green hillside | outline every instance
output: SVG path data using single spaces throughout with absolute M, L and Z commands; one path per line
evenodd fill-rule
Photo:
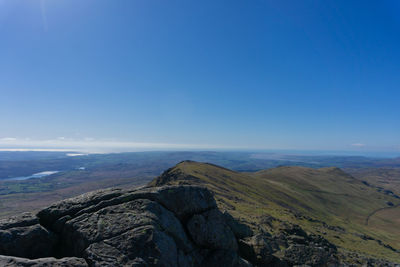
M 400 204 L 400 199 L 382 192 L 373 187 L 366 184 L 337 168 L 324 168 L 316 169 L 301 167 L 279 167 L 252 173 L 243 173 L 237 172 L 211 164 L 188 161 L 184 161 L 164 173 L 151 183 L 152 185 L 193 183 L 205 185 L 214 191 L 220 208 L 227 210 L 236 217 L 246 221 L 255 228 L 260 227 L 274 233 L 282 222 L 288 222 L 298 224 L 308 232 L 321 235 L 337 246 L 344 255 L 351 255 L 352 252 L 369 257 L 380 258 L 400 263 L 400 236 L 398 219 L 389 224 L 386 220 L 376 216 L 385 211 L 385 218 L 394 217 L 399 213 L 396 206 Z M 265 217 L 275 218 L 265 225 Z

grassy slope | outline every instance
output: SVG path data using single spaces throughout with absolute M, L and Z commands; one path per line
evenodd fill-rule
M 357 179 L 365 181 L 374 186 L 383 188 L 384 189 L 393 191 L 396 194 L 400 195 L 400 167 L 381 167 L 379 168 L 358 168 L 346 170 L 353 175 Z
M 169 184 L 180 183 L 186 180 L 203 183 L 216 193 L 216 198 L 221 208 L 229 210 L 236 217 L 241 217 L 250 222 L 258 223 L 264 214 L 268 214 L 280 219 L 299 224 L 308 231 L 318 234 L 323 234 L 330 241 L 346 251 L 355 251 L 377 257 L 400 262 L 400 255 L 375 241 L 379 240 L 400 250 L 400 235 L 398 223 L 384 223 L 374 218 L 369 225 L 365 224 L 367 216 L 376 210 L 387 206 L 386 201 L 390 201 L 396 204 L 400 204 L 400 200 L 376 191 L 376 189 L 369 187 L 337 168 L 329 168 L 313 169 L 301 167 L 282 167 L 251 173 L 240 173 L 209 164 L 185 161 L 169 170 L 167 174 L 154 181 L 153 184 L 167 182 L 161 180 L 166 179 Z M 365 234 L 377 240 L 362 240 L 359 234 Z M 326 225 L 342 227 L 345 231 L 340 231 Z M 384 211 L 391 214 L 389 210 Z

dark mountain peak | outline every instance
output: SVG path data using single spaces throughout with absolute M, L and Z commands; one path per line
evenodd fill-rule
M 336 167 L 324 167 L 326 168 L 322 168 L 318 169 L 319 171 L 334 175 L 340 176 L 348 178 L 354 179 L 351 175 L 340 168 Z
M 217 179 L 219 178 L 221 172 L 225 173 L 226 172 L 233 173 L 237 173 L 236 172 L 220 166 L 214 164 L 202 162 L 198 162 L 189 160 L 184 160 L 186 161 L 182 161 L 173 167 L 166 170 L 159 176 L 149 183 L 150 186 L 157 186 L 177 184 L 202 184 L 205 182 L 198 176 L 207 175 L 211 175 Z
M 185 172 L 185 165 L 188 164 L 192 164 L 195 162 L 191 161 L 182 161 L 173 167 L 168 169 L 165 171 L 159 176 L 149 183 L 149 186 L 161 186 L 173 184 L 186 184 L 189 180 L 194 183 L 199 182 L 198 179 L 186 173 Z
M 325 167 L 321 168 L 318 170 L 322 171 L 334 173 L 346 173 L 343 170 L 337 167 Z

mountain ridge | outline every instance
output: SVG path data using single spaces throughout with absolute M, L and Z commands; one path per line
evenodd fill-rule
M 387 207 L 390 202 L 398 206 L 399 200 L 376 190 L 337 167 L 325 167 L 317 169 L 294 166 L 283 166 L 250 173 L 236 172 L 213 164 L 184 161 L 166 171 L 150 183 L 150 185 L 164 185 L 193 183 L 205 186 L 214 192 L 219 208 L 227 210 L 238 218 L 244 218 L 249 222 L 258 225 L 262 217 L 266 214 L 280 220 L 300 225 L 311 233 L 322 235 L 342 250 L 343 254 L 356 253 L 368 255 L 372 257 L 389 259 L 399 262 L 400 245 L 398 241 L 400 237 L 393 229 L 384 229 L 365 225 L 366 218 L 375 211 Z M 278 226 L 276 225 L 267 230 L 273 233 Z M 364 241 L 366 235 L 369 241 Z

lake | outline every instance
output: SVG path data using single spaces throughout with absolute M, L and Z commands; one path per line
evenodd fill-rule
M 16 177 L 4 179 L 2 180 L 14 181 L 18 181 L 22 180 L 33 179 L 41 178 L 60 172 L 58 171 L 43 171 L 45 172 L 41 172 L 33 174 L 29 176 Z

